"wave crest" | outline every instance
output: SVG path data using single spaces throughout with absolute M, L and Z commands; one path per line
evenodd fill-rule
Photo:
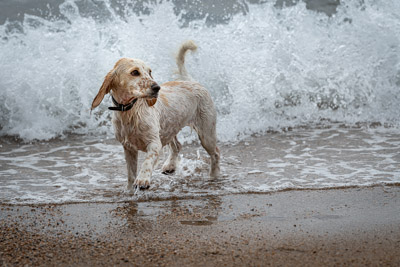
M 236 14 L 222 24 L 208 25 L 205 18 L 190 21 L 184 19 L 187 14 L 181 13 L 177 16 L 173 5 L 169 2 L 141 7 L 142 12 L 117 9 L 107 1 L 99 2 L 98 11 L 83 15 L 77 1 L 66 1 L 60 5 L 60 18 L 43 18 L 26 14 L 22 22 L 8 22 L 0 26 L 1 65 L 0 70 L 0 134 L 17 136 L 25 140 L 43 140 L 61 136 L 67 133 L 98 134 L 111 133 L 110 113 L 106 110 L 107 104 L 103 104 L 90 116 L 90 104 L 107 72 L 119 58 L 124 56 L 144 59 L 153 68 L 155 79 L 161 82 L 170 80 L 176 67 L 173 55 L 180 43 L 188 39 L 195 39 L 199 46 L 199 51 L 187 58 L 187 68 L 192 77 L 208 87 L 218 108 L 218 134 L 221 141 L 230 141 L 263 131 L 313 123 L 323 120 L 340 121 L 347 124 L 362 122 L 376 122 L 399 126 L 400 50 L 400 4 L 396 1 L 365 1 L 361 4 L 354 1 L 342 1 L 335 14 L 331 17 L 307 9 L 304 3 L 278 9 L 273 3 L 249 5 L 247 14 Z M 182 136 L 189 140 L 188 133 Z

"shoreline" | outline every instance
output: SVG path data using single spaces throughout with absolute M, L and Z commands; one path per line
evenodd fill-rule
M 202 197 L 195 199 L 178 199 L 142 202 L 102 203 L 88 203 L 53 205 L 0 206 L 0 266 L 24 265 L 55 265 L 59 266 L 116 265 L 130 266 L 141 265 L 195 266 L 292 265 L 296 264 L 309 265 L 381 265 L 394 266 L 400 264 L 400 187 L 391 185 L 358 188 L 311 190 L 295 190 L 275 192 L 264 194 L 243 194 Z
M 165 150 L 160 157 L 158 166 L 154 169 L 151 188 L 143 194 L 133 195 L 126 191 L 126 164 L 120 144 L 114 140 L 70 139 L 63 141 L 23 146 L 3 145 L 0 160 L 3 167 L 0 171 L 0 202 L 5 204 L 54 203 L 86 203 L 90 202 L 111 203 L 130 201 L 163 200 L 178 198 L 194 198 L 207 195 L 221 195 L 244 193 L 272 192 L 303 189 L 346 188 L 354 186 L 369 186 L 379 184 L 399 184 L 399 148 L 400 136 L 398 132 L 366 132 L 360 129 L 311 129 L 254 137 L 234 145 L 221 145 L 222 156 L 221 161 L 221 179 L 208 179 L 209 157 L 203 148 L 196 144 L 184 146 L 181 153 L 179 167 L 174 174 L 166 176 L 161 173 L 161 167 L 168 154 Z M 139 153 L 140 166 L 145 154 Z
M 213 197 L 220 197 L 242 195 L 267 195 L 286 192 L 299 191 L 326 191 L 335 190 L 358 189 L 366 189 L 378 187 L 400 187 L 400 182 L 385 182 L 383 183 L 379 183 L 368 185 L 357 185 L 339 186 L 316 188 L 289 188 L 279 189 L 275 191 L 270 191 L 262 192 L 254 191 L 231 193 L 229 192 L 221 194 L 209 195 L 203 195 L 175 196 L 163 198 L 164 197 L 158 197 L 140 198 L 131 200 L 111 201 L 69 201 L 65 202 L 31 203 L 0 203 L 0 210 L 2 206 L 3 207 L 25 207 L 56 206 L 70 205 L 89 204 L 96 204 L 100 205 L 105 204 L 122 204 L 133 203 L 156 202 L 167 201 L 196 200 L 204 198 Z

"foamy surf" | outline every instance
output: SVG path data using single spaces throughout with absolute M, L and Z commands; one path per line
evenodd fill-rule
M 208 156 L 200 146 L 195 145 L 185 146 L 179 168 L 174 175 L 162 175 L 159 167 L 154 171 L 150 189 L 132 194 L 126 190 L 127 176 L 122 147 L 113 139 L 96 140 L 79 137 L 21 146 L 12 142 L 2 142 L 0 179 L 0 203 L 18 204 L 39 203 L 104 202 L 113 202 L 192 198 L 204 196 L 244 193 L 264 193 L 292 189 L 314 189 L 361 186 L 400 184 L 400 133 L 395 129 L 369 129 L 340 127 L 336 126 L 326 128 L 300 128 L 289 132 L 272 133 L 262 136 L 249 138 L 237 144 L 222 144 L 221 177 L 217 179 L 208 178 Z M 165 157 L 160 158 L 160 166 Z
M 90 104 L 107 72 L 120 57 L 133 57 L 143 59 L 153 68 L 155 79 L 161 83 L 172 79 L 175 67 L 173 55 L 181 41 L 193 38 L 199 46 L 199 51 L 187 58 L 187 67 L 190 74 L 209 89 L 215 101 L 218 111 L 218 136 L 221 141 L 241 140 L 255 133 L 325 121 L 339 121 L 351 126 L 359 122 L 387 124 L 398 128 L 400 115 L 398 94 L 400 83 L 400 21 L 398 15 L 400 8 L 398 1 L 341 1 L 336 13 L 330 16 L 307 9 L 304 3 L 282 8 L 276 7 L 273 2 L 255 5 L 242 3 L 249 10 L 244 14 L 231 14 L 220 24 L 210 26 L 205 19 L 188 19 L 185 13 L 175 14 L 174 5 L 169 2 L 145 6 L 146 12 L 131 11 L 128 6 L 117 9 L 108 1 L 99 1 L 99 5 L 92 6 L 93 12 L 86 12 L 79 1 L 65 0 L 59 7 L 60 14 L 58 18 L 41 17 L 25 14 L 22 22 L 7 22 L 0 26 L 0 112 L 0 134 L 19 137 L 25 140 L 45 140 L 70 134 L 87 134 L 112 136 L 110 112 L 106 110 L 108 98 L 91 117 L 89 111 Z M 190 142 L 190 134 L 186 131 L 180 137 Z

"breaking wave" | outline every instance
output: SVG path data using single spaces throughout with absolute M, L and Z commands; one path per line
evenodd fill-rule
M 356 123 L 379 123 L 398 127 L 400 120 L 400 2 L 395 0 L 383 1 L 341 1 L 336 13 L 331 16 L 307 9 L 304 3 L 281 8 L 271 3 L 253 5 L 246 3 L 247 12 L 230 16 L 224 23 L 208 24 L 206 18 L 187 20 L 184 12 L 177 13 L 172 2 L 143 6 L 144 12 L 137 12 L 127 6 L 118 9 L 106 1 L 95 1 L 102 4 L 102 13 L 92 12 L 84 15 L 78 1 L 65 0 L 59 7 L 60 17 L 41 17 L 25 14 L 22 22 L 6 21 L 0 28 L 0 135 L 16 136 L 27 141 L 36 139 L 45 140 L 70 134 L 112 134 L 108 99 L 90 115 L 90 105 L 99 88 L 106 73 L 120 57 L 140 58 L 152 66 L 154 78 L 161 83 L 172 79 L 175 70 L 174 54 L 180 43 L 191 38 L 199 45 L 198 53 L 187 56 L 187 67 L 190 74 L 210 90 L 218 110 L 218 134 L 221 141 L 237 140 L 255 133 L 295 126 L 334 121 L 352 125 Z

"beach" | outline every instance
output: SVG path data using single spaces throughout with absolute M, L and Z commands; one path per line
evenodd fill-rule
M 400 266 L 400 56 L 400 1 L 303 0 L 148 1 L 105 0 L 91 1 L 69 0 L 0 1 L 0 133 L 0 266 L 286 266 Z M 90 107 L 107 74 L 120 58 L 141 59 L 152 71 L 152 77 L 159 85 L 176 79 L 176 55 L 180 44 L 191 39 L 198 45 L 197 51 L 186 55 L 185 64 L 188 74 L 208 90 L 216 108 L 218 146 L 221 153 L 219 178 L 211 178 L 209 174 L 210 157 L 200 145 L 196 132 L 190 127 L 183 128 L 177 137 L 183 146 L 179 156 L 179 165 L 173 174 L 165 175 L 160 170 L 169 154 L 164 147 L 152 172 L 150 189 L 134 191 L 127 190 L 127 171 L 123 148 L 116 139 L 111 119 L 114 111 L 109 110 L 115 88 L 111 88 L 99 106 L 91 112 Z M 139 169 L 147 154 L 139 152 Z
M 214 179 L 208 177 L 208 156 L 198 143 L 186 144 L 183 149 L 178 170 L 172 175 L 162 175 L 159 169 L 167 154 L 160 155 L 160 163 L 154 171 L 150 189 L 131 193 L 126 190 L 126 169 L 121 146 L 113 139 L 102 139 L 76 136 L 63 139 L 21 145 L 9 138 L 1 141 L 0 218 L 0 258 L 2 266 L 108 266 L 113 265 L 136 266 L 257 266 L 276 265 L 291 266 L 300 264 L 308 266 L 335 265 L 378 265 L 397 266 L 400 262 L 400 227 L 399 136 L 397 129 L 350 127 L 332 125 L 328 127 L 298 128 L 255 136 L 236 143 L 221 143 L 221 177 Z M 143 152 L 138 161 L 143 161 Z
M 108 266 L 112 265 L 133 266 L 243 266 L 291 265 L 320 266 L 346 265 L 359 266 L 371 265 L 396 266 L 400 263 L 400 186 L 377 186 L 366 188 L 288 191 L 264 194 L 241 194 L 199 198 L 144 202 L 64 204 L 58 205 L 1 206 L 1 232 L 0 252 L 2 266 Z

